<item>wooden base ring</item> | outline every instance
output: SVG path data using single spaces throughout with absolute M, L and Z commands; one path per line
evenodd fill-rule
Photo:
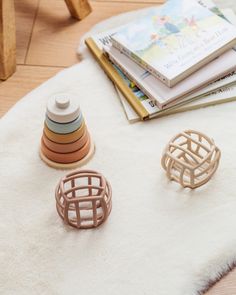
M 42 153 L 41 148 L 39 153 L 42 160 L 49 166 L 56 169 L 71 169 L 78 168 L 83 166 L 91 159 L 95 152 L 95 145 L 93 141 L 91 139 L 90 144 L 90 149 L 88 153 L 85 157 L 78 161 L 73 163 L 65 164 L 54 162 L 50 160 Z

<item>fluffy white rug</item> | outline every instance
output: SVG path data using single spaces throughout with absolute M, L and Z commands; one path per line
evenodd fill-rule
M 1 119 L 0 130 L 0 294 L 9 295 L 30 295 L 34 294 L 57 295 L 79 294 L 84 295 L 104 294 L 109 295 L 131 294 L 142 295 L 195 295 L 206 287 L 212 281 L 216 280 L 231 267 L 236 259 L 236 214 L 235 179 L 236 159 L 235 120 L 236 102 L 186 113 L 179 114 L 148 122 L 131 125 L 127 122 L 113 86 L 93 59 L 88 56 L 85 61 L 61 72 L 25 97 Z M 65 172 L 51 169 L 40 160 L 38 153 L 40 138 L 42 132 L 46 101 L 51 94 L 61 91 L 69 91 L 77 94 L 89 129 L 96 144 L 96 154 L 86 167 L 102 172 L 113 185 L 113 210 L 107 222 L 95 230 L 79 231 L 64 225 L 56 213 L 54 195 L 54 189 L 59 179 Z M 168 181 L 160 165 L 160 160 L 163 148 L 171 137 L 178 132 L 189 128 L 199 130 L 213 137 L 222 151 L 222 159 L 218 171 L 208 184 L 196 190 L 182 189 L 176 184 Z

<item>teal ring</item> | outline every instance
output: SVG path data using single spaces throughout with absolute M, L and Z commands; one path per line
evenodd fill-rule
M 83 118 L 82 113 L 80 113 L 79 117 L 73 121 L 72 121 L 68 123 L 58 123 L 54 121 L 52 121 L 46 114 L 45 122 L 48 128 L 53 132 L 59 134 L 66 134 L 71 133 L 80 128 L 81 124 L 82 124 Z

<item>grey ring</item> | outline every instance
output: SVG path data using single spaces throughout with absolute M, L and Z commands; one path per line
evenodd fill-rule
M 80 113 L 79 117 L 73 121 L 68 123 L 59 123 L 52 121 L 46 114 L 45 122 L 48 128 L 55 133 L 62 134 L 66 134 L 71 133 L 78 129 L 81 126 L 83 119 L 82 113 Z

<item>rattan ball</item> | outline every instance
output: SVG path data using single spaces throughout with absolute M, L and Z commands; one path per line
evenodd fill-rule
M 57 211 L 59 215 L 65 223 L 79 229 L 85 229 L 97 227 L 107 219 L 111 211 L 112 205 L 112 190 L 110 184 L 103 175 L 95 171 L 89 170 L 80 170 L 69 174 L 62 178 L 58 184 L 55 191 L 56 205 Z
M 169 142 L 164 151 L 161 162 L 162 166 L 166 171 L 167 177 L 171 180 L 176 181 L 184 187 L 188 187 L 193 189 L 198 187 L 208 182 L 218 168 L 219 163 L 221 155 L 219 148 L 215 145 L 214 141 L 207 136 L 200 132 L 192 130 L 188 130 L 178 134 Z

